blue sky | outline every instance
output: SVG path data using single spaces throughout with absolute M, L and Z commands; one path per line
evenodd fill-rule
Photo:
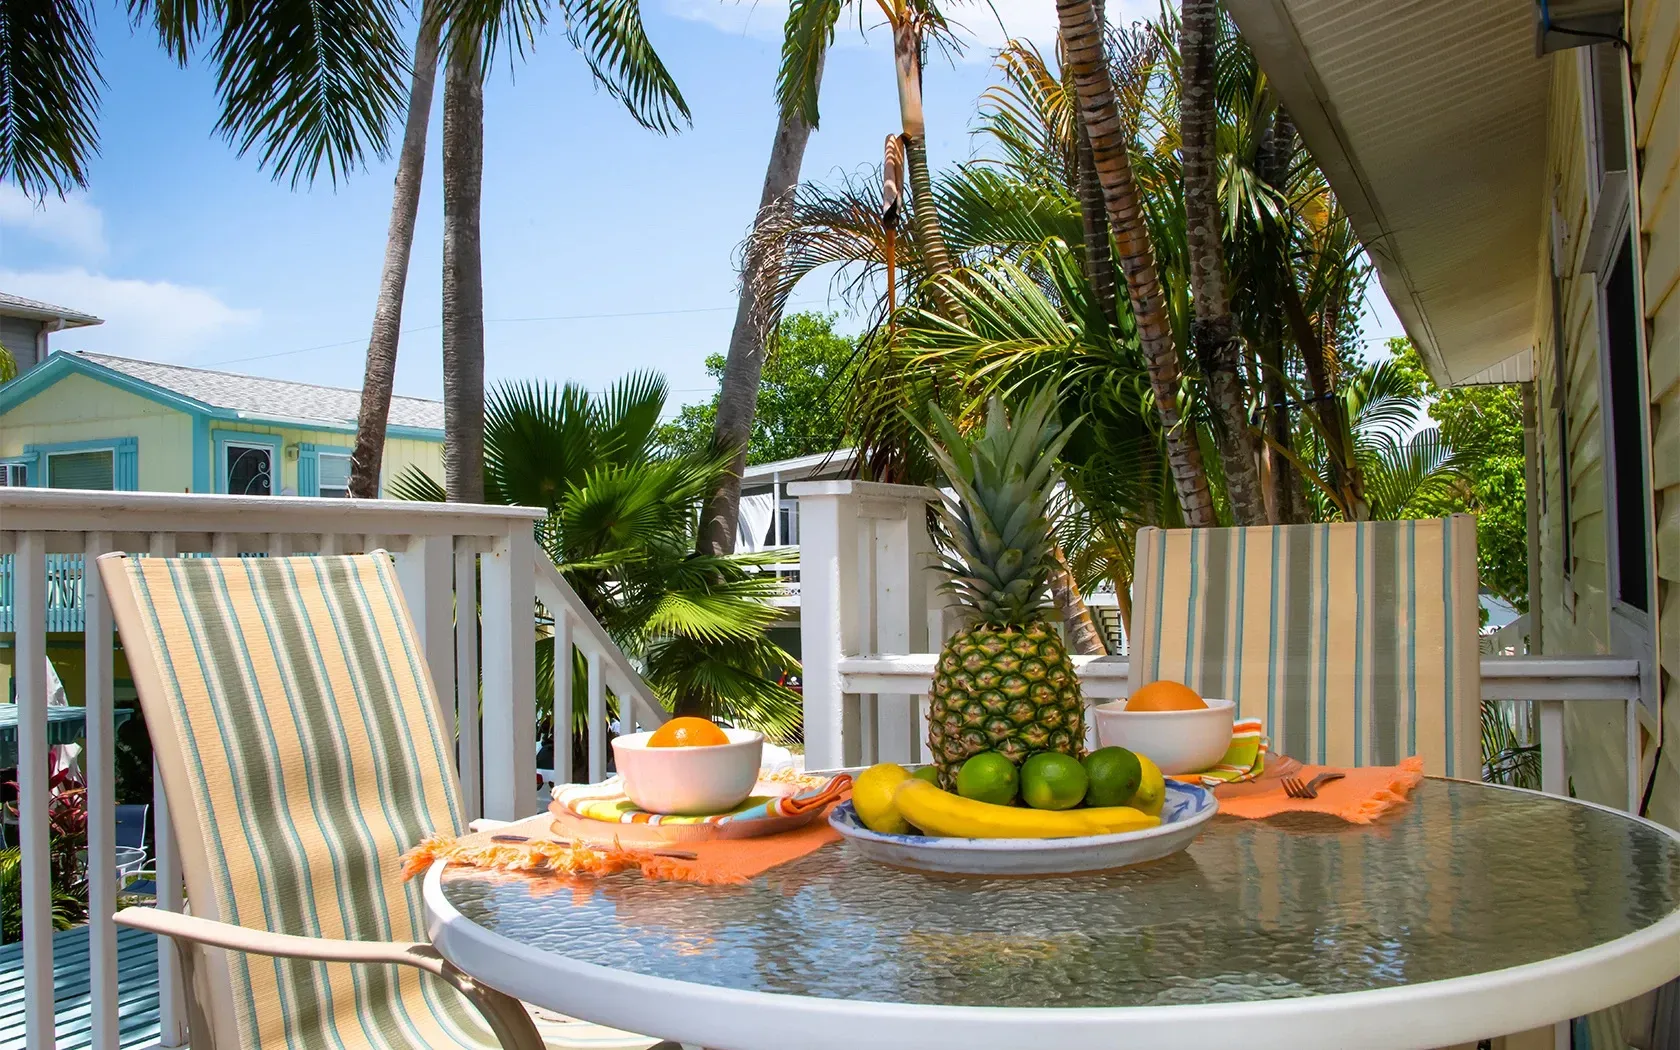
M 547 37 L 516 71 L 502 64 L 488 86 L 483 230 L 487 379 L 541 377 L 600 387 L 633 368 L 662 371 L 673 389 L 671 408 L 710 394 L 703 358 L 725 348 L 734 310 L 736 249 L 756 206 L 774 120 L 772 92 L 784 6 L 696 0 L 643 0 L 649 31 L 694 111 L 694 127 L 670 138 L 644 131 L 592 83 L 586 68 L 560 36 Z M 109 4 L 101 10 L 97 33 L 105 81 L 101 149 L 87 192 L 37 208 L 11 185 L 0 185 L 0 289 L 99 314 L 107 324 L 54 337 L 54 349 L 81 349 L 344 386 L 358 386 L 385 239 L 392 167 L 380 162 L 334 187 L 325 182 L 296 190 L 274 181 L 212 132 L 216 116 L 212 76 L 203 68 L 180 70 Z M 829 60 L 822 93 L 823 122 L 808 148 L 803 175 L 819 179 L 874 164 L 897 118 L 889 41 L 881 28 L 860 39 L 854 20 Z M 961 60 L 931 62 L 926 78 L 930 154 L 937 165 L 968 158 L 973 148 L 968 130 L 976 98 L 992 82 L 991 51 L 1008 33 L 1051 43 L 1055 7 L 1046 0 L 1000 0 L 963 10 L 971 46 Z M 439 106 L 434 105 L 426 180 L 410 272 L 397 379 L 399 394 L 441 396 Z M 794 302 L 821 309 L 829 290 L 815 280 L 796 293 Z M 1400 332 L 1384 302 L 1370 334 Z M 1154 6 L 1128 0 L 1109 10 L 1139 16 Z

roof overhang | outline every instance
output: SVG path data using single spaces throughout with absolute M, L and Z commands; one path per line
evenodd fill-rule
M 1413 0 L 1391 3 L 1349 3 L 1344 0 L 1229 0 L 1231 12 L 1331 185 L 1374 263 L 1383 290 L 1437 382 L 1453 386 L 1532 348 L 1544 229 L 1549 61 L 1536 57 L 1535 0 Z

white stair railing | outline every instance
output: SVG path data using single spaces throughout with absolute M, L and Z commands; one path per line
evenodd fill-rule
M 79 632 L 86 651 L 87 774 L 89 874 L 89 1028 L 94 1050 L 117 1050 L 119 1026 L 115 912 L 114 631 L 97 572 L 85 571 L 102 554 L 118 550 L 153 555 L 273 556 L 391 551 L 447 723 L 456 725 L 458 764 L 468 816 L 515 819 L 541 809 L 536 772 L 535 667 L 538 597 L 591 665 L 591 775 L 604 776 L 607 691 L 627 702 L 627 723 L 653 726 L 665 718 L 651 692 L 533 540 L 533 524 L 544 512 L 531 508 L 383 501 L 0 488 L 0 601 L 15 637 L 19 748 L 19 832 L 24 864 L 25 1033 L 28 1050 L 54 1047 L 52 931 L 50 897 L 47 761 L 46 635 Z M 186 1046 L 186 1019 L 176 952 L 164 941 L 158 953 L 162 1047 Z M 167 808 L 159 790 L 154 804 L 159 907 L 179 910 L 183 901 Z M 72 610 L 51 588 L 73 561 L 83 570 Z M 571 676 L 557 675 L 568 715 L 556 724 L 569 726 Z M 456 616 L 477 606 L 481 615 Z

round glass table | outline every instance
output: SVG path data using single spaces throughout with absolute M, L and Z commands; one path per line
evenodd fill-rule
M 836 843 L 736 887 L 646 881 L 638 874 L 549 883 L 438 864 L 427 874 L 425 898 L 437 950 L 468 974 L 527 1002 L 627 1030 L 728 1050 L 1132 1048 L 1240 1045 L 1246 1049 L 1441 1047 L 1533 1028 L 1622 1002 L 1680 975 L 1680 837 L 1661 826 L 1589 803 L 1466 782 L 1426 780 L 1409 804 L 1369 827 L 1309 814 L 1255 821 L 1217 817 L 1185 853 L 1111 874 L 1007 880 L 933 876 L 885 868 Z

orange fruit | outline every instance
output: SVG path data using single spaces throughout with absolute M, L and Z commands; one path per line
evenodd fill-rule
M 671 719 L 659 727 L 648 740 L 647 747 L 688 747 L 721 745 L 729 743 L 729 739 L 722 729 L 712 722 L 704 718 L 689 716 L 684 716 Z
M 1165 680 L 1148 683 L 1132 692 L 1125 707 L 1127 711 L 1151 712 L 1206 709 L 1207 705 L 1196 691 L 1181 683 Z

